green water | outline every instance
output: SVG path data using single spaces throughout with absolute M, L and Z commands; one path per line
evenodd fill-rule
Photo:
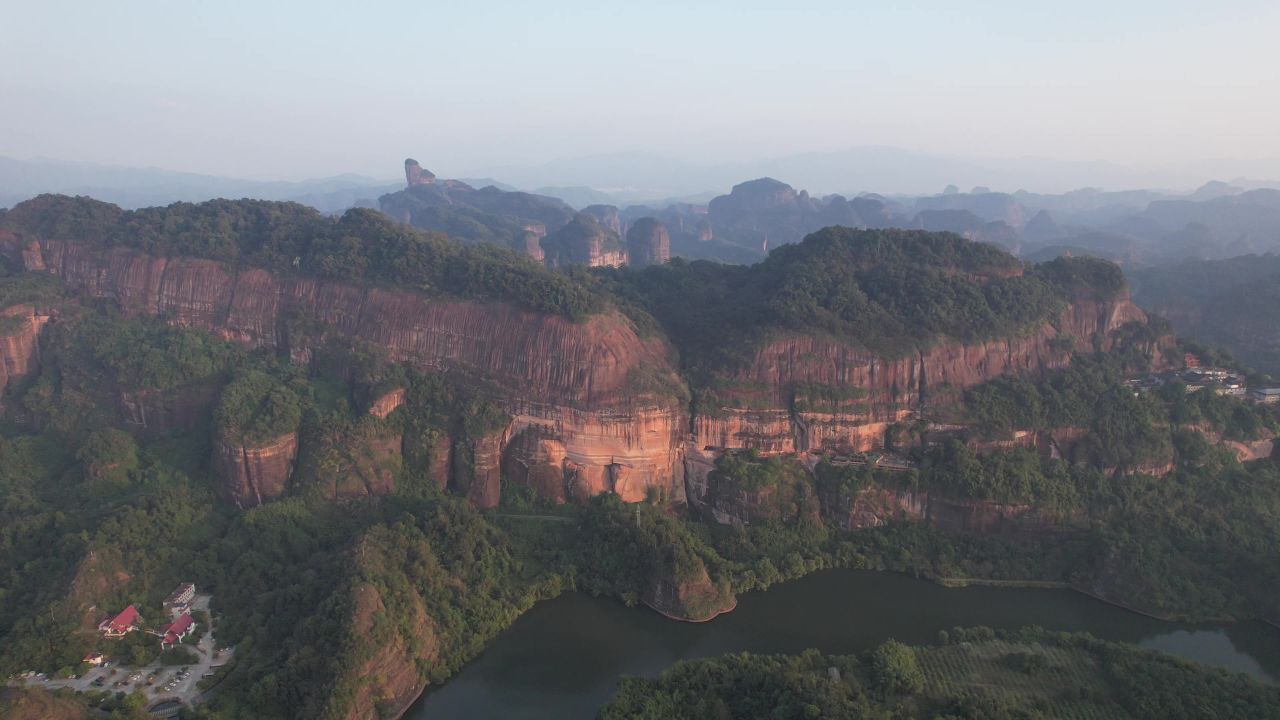
M 739 652 L 791 653 L 814 647 L 832 654 L 864 651 L 891 637 L 910 643 L 933 643 L 939 630 L 975 624 L 1007 629 L 1036 624 L 1053 630 L 1086 631 L 1104 639 L 1130 642 L 1249 674 L 1271 683 L 1280 677 L 1280 630 L 1259 623 L 1226 626 L 1168 623 L 1132 613 L 1070 591 L 979 587 L 951 589 L 898 574 L 864 571 L 823 571 L 763 592 L 743 594 L 735 611 L 704 624 L 676 623 L 644 608 L 628 608 L 615 601 L 572 593 L 536 606 L 443 687 L 430 691 L 405 714 L 409 720 L 439 720 L 447 718 L 588 719 L 613 694 L 619 675 L 655 675 L 679 660 Z

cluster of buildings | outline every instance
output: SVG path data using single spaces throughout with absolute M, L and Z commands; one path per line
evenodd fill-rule
M 190 612 L 190 605 L 195 596 L 195 585 L 191 583 L 183 583 L 170 594 L 164 602 L 164 610 L 172 620 L 159 630 L 145 630 L 150 634 L 159 637 L 162 649 L 167 649 L 180 643 L 195 630 L 196 624 Z M 115 639 L 124 637 L 129 633 L 140 629 L 140 616 L 136 606 L 131 604 L 118 614 L 105 619 L 98 625 L 98 629 L 105 638 Z M 92 653 L 84 658 L 84 662 L 95 665 L 103 663 L 102 653 Z
M 1280 404 L 1280 387 L 1248 387 L 1244 378 L 1229 370 L 1222 368 L 1200 366 L 1193 356 L 1188 356 L 1185 367 L 1180 370 L 1169 370 L 1143 378 L 1126 380 L 1125 384 L 1133 390 L 1136 395 L 1170 383 L 1183 383 L 1188 393 L 1209 389 L 1219 395 L 1242 398 L 1259 404 Z

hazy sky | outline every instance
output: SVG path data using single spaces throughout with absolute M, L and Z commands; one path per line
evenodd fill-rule
M 246 2 L 9 0 L 0 10 L 6 28 L 0 50 L 0 153 L 170 168 L 244 177 L 300 178 L 348 171 L 393 178 L 406 154 L 443 174 L 462 175 L 494 165 L 623 151 L 651 151 L 702 163 L 869 145 L 889 145 L 933 153 L 1110 160 L 1147 167 L 1203 158 L 1280 158 L 1280 8 L 1276 0 L 1200 2 L 1134 0 L 1031 2 L 694 1 L 388 2 Z

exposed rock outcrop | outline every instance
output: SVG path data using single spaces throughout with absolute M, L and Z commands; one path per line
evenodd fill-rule
M 712 581 L 700 560 L 696 572 L 683 579 L 665 575 L 653 578 L 643 600 L 646 605 L 672 619 L 695 622 L 705 622 L 736 608 L 736 600 L 726 582 L 716 583 Z
M 487 379 L 503 390 L 507 410 L 553 431 L 586 480 L 582 487 L 591 493 L 608 489 L 611 472 L 621 478 L 627 498 L 645 497 L 644 483 L 660 485 L 669 496 L 682 487 L 678 449 L 684 411 L 631 390 L 631 379 L 640 367 L 668 376 L 678 385 L 665 345 L 658 339 L 640 340 L 626 317 L 612 312 L 577 323 L 504 305 L 462 301 L 434 301 L 411 292 L 362 288 L 305 277 L 277 277 L 256 268 L 234 273 L 214 261 L 156 258 L 122 248 L 100 253 L 80 245 L 47 240 L 39 257 L 70 285 L 94 296 L 116 299 L 129 315 L 163 315 L 175 324 L 202 328 L 246 345 L 282 348 L 300 362 L 309 360 L 311 346 L 324 338 L 293 331 L 290 318 L 310 318 L 327 333 L 385 348 L 390 360 L 409 362 L 424 370 L 456 372 Z M 259 502 L 240 475 L 230 474 L 241 502 Z M 645 416 L 659 406 L 664 429 L 654 431 Z M 497 486 L 490 482 L 482 496 L 490 503 L 496 498 Z M 438 482 L 443 461 L 436 461 L 430 474 Z
M 165 390 L 147 389 L 132 391 L 120 391 L 119 396 L 119 405 L 123 421 L 149 436 L 163 435 L 192 429 L 206 417 L 216 397 L 217 387 L 213 382 Z
M 611 205 L 597 204 L 584 207 L 582 212 L 593 217 L 600 225 L 606 228 L 619 237 L 623 236 L 624 232 L 624 228 L 618 208 Z
M 585 265 L 591 267 L 617 267 L 627 263 L 626 250 L 618 232 L 599 222 L 594 216 L 584 212 L 577 214 L 571 222 L 542 239 L 541 243 L 544 251 L 546 264 L 551 267 L 566 267 L 572 265 Z
M 646 217 L 636 221 L 627 232 L 626 239 L 629 264 L 634 267 L 641 268 L 651 265 L 662 265 L 670 259 L 670 237 L 665 226 L 656 219 Z
M 0 393 L 4 390 L 11 381 L 33 374 L 39 370 L 39 335 L 50 319 L 48 315 L 37 312 L 35 308 L 29 305 L 17 305 L 0 310 Z
M 615 492 L 626 501 L 640 501 L 655 491 L 660 498 L 683 500 L 684 488 L 681 455 L 687 420 L 684 409 L 673 401 L 661 404 L 639 405 L 615 412 L 584 412 L 572 408 L 536 403 L 512 404 L 505 408 L 513 418 L 504 462 L 507 476 L 514 482 L 525 484 L 543 497 L 555 501 L 580 500 L 605 491 Z
M 436 176 L 429 171 L 422 168 L 416 160 L 412 159 L 406 159 L 404 165 L 407 185 L 411 187 L 419 185 L 429 185 L 434 183 Z
M 422 682 L 419 675 L 419 667 L 437 662 L 439 650 L 434 627 L 420 596 L 410 592 L 404 596 L 408 604 L 408 617 L 389 617 L 385 603 L 377 588 L 370 584 L 361 584 L 353 590 L 353 614 L 350 630 L 356 644 L 371 648 L 354 676 L 361 679 L 355 686 L 355 694 L 342 717 L 348 720 L 370 720 L 398 716 L 422 693 Z M 389 642 L 374 643 L 375 625 L 406 628 L 406 633 L 381 633 L 392 637 Z
M 749 361 L 720 377 L 730 389 L 719 393 L 719 404 L 693 417 L 677 395 L 637 390 L 635 377 L 654 375 L 680 387 L 666 344 L 658 338 L 641 339 L 625 315 L 611 311 L 577 322 L 494 303 L 432 299 L 407 291 L 360 287 L 308 277 L 273 275 L 259 269 L 232 270 L 212 260 L 156 258 L 125 248 L 99 250 L 75 243 L 47 239 L 25 255 L 30 270 L 46 269 L 90 296 L 115 299 L 128 315 L 161 315 L 174 324 L 201 328 L 249 346 L 275 347 L 304 363 L 327 338 L 366 343 L 383 349 L 391 361 L 483 379 L 496 390 L 499 407 L 514 419 L 500 437 L 464 441 L 476 451 L 480 481 L 465 491 L 485 507 L 497 502 L 501 473 L 555 501 L 571 501 L 610 490 L 633 502 L 651 495 L 682 500 L 686 490 L 687 454 L 713 455 L 722 448 L 756 448 L 767 454 L 822 450 L 867 450 L 883 446 L 886 428 L 914 408 L 1006 373 L 1037 374 L 1069 363 L 1068 346 L 1108 348 L 1117 327 L 1146 318 L 1126 297 L 1104 302 L 1078 298 L 1056 320 L 1017 337 L 974 344 L 943 343 L 897 358 L 885 358 L 823 336 L 784 334 L 758 349 Z M 264 457 L 231 441 L 219 449 L 231 496 L 243 505 L 254 505 L 283 491 L 297 440 Z M 419 469 L 438 485 L 458 466 L 455 443 L 438 437 L 440 446 L 412 457 L 430 458 Z M 857 390 L 858 398 L 835 407 L 796 402 L 797 385 Z M 33 335 L 14 344 L 13 357 L 33 357 Z
M 545 263 L 545 253 L 541 244 L 542 238 L 546 236 L 546 228 L 540 223 L 529 222 L 525 224 L 523 232 L 518 235 L 515 245 L 517 250 L 523 252 L 536 262 Z
M 215 443 L 214 454 L 214 472 L 221 481 L 224 493 L 241 509 L 257 506 L 283 495 L 288 482 L 292 474 L 298 451 L 298 434 L 292 431 L 263 444 L 247 445 L 243 442 L 220 437 Z
M 694 442 L 701 448 L 755 448 L 767 454 L 814 450 L 864 450 L 883 446 L 883 433 L 887 425 L 903 418 L 905 411 L 936 399 L 935 395 L 970 387 L 1006 374 L 1038 375 L 1068 365 L 1071 347 L 1111 348 L 1115 331 L 1128 322 L 1145 322 L 1147 316 L 1124 296 L 1111 301 L 1078 299 L 1054 320 L 1023 336 L 968 345 L 941 343 L 924 350 L 890 360 L 818 335 L 802 335 L 778 338 L 756 352 L 751 361 L 723 381 L 728 390 L 717 391 L 722 406 L 693 418 Z M 794 387 L 815 386 L 859 391 L 861 399 L 836 413 L 795 410 Z
M 561 228 L 573 218 L 574 212 L 570 206 L 556 198 L 521 192 L 508 192 L 492 186 L 477 189 L 459 180 L 439 179 L 412 160 L 406 160 L 405 168 L 407 188 L 378 198 L 379 209 L 389 216 L 420 229 L 444 233 L 461 242 L 475 243 L 484 242 L 507 246 L 525 252 L 529 232 L 542 233 Z
M 403 443 L 401 434 L 378 424 L 367 424 L 361 423 L 350 435 L 344 449 L 350 464 L 350 472 L 342 474 L 357 481 L 360 485 L 347 488 L 335 487 L 334 499 L 341 499 L 366 495 L 374 496 L 391 494 L 396 488 L 396 481 L 403 464 L 402 447 Z
M 379 418 L 384 419 L 401 406 L 404 402 L 406 389 L 402 387 L 399 387 L 382 394 L 373 401 L 369 409 L 369 414 Z
M 454 467 L 455 479 L 460 489 L 476 508 L 488 509 L 496 506 L 500 499 L 502 475 L 502 451 L 508 437 L 507 428 L 467 440 L 465 452 L 454 452 Z

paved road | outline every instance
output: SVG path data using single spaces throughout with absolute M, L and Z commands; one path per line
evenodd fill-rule
M 123 666 L 93 668 L 84 675 L 75 679 L 26 680 L 26 684 L 55 689 L 64 687 L 83 692 L 102 691 L 131 693 L 139 690 L 145 694 L 149 705 L 164 700 L 175 700 L 188 705 L 200 695 L 196 683 L 215 668 L 228 663 L 234 653 L 232 648 L 217 649 L 212 627 L 208 627 L 196 645 L 182 645 L 194 652 L 200 661 L 186 667 L 190 674 L 184 679 L 176 682 L 172 688 L 166 690 L 165 686 L 178 675 L 183 666 L 164 666 L 156 661 L 142 668 Z M 208 611 L 209 595 L 201 595 L 193 599 L 192 611 Z M 100 678 L 106 678 L 100 687 L 93 684 Z
M 516 513 L 494 513 L 493 517 L 537 520 L 546 521 L 565 522 L 569 523 L 578 522 L 578 518 L 569 516 L 555 515 L 522 514 Z

